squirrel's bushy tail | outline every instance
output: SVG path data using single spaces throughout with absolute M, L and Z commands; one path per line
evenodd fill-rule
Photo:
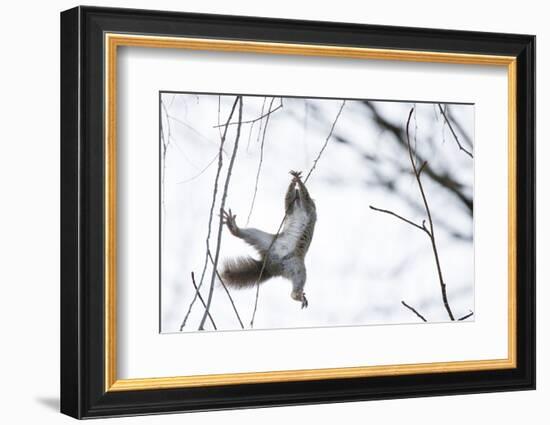
M 259 261 L 249 257 L 238 257 L 236 258 L 225 260 L 221 274 L 224 283 L 229 286 L 235 288 L 245 288 L 255 286 L 257 282 L 260 283 L 265 281 L 272 277 L 267 271 L 266 268 L 262 271 L 263 261 Z

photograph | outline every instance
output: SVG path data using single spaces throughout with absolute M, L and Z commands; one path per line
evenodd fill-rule
M 379 325 L 475 321 L 474 277 L 474 187 L 475 105 L 434 101 L 300 97 L 275 94 L 204 93 L 161 91 L 159 95 L 159 169 L 160 333 L 166 333 Z

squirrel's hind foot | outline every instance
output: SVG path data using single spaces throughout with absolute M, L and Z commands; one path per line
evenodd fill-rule
M 308 306 L 308 301 L 305 295 L 305 293 L 303 293 L 302 296 L 302 300 L 301 309 L 307 308 Z

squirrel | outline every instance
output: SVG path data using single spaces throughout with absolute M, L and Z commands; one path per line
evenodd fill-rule
M 251 287 L 275 277 L 281 276 L 292 282 L 291 298 L 296 301 L 301 302 L 301 309 L 308 307 L 308 301 L 304 292 L 304 288 L 306 281 L 306 270 L 304 259 L 312 240 L 317 217 L 315 204 L 301 178 L 301 172 L 290 171 L 292 178 L 285 196 L 285 216 L 282 230 L 277 236 L 254 228 L 241 228 L 237 226 L 236 217 L 231 211 L 222 210 L 222 219 L 233 236 L 240 238 L 256 249 L 260 257 L 259 260 L 249 257 L 242 257 L 225 260 L 221 274 L 223 280 L 226 285 L 236 288 L 244 288 Z

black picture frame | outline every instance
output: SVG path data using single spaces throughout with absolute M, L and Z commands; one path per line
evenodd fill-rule
M 474 32 L 229 16 L 123 9 L 78 7 L 61 12 L 61 412 L 76 418 L 81 418 L 321 403 L 535 389 L 535 37 L 530 35 Z M 104 33 L 111 32 L 292 43 L 514 56 L 517 62 L 517 367 L 512 369 L 288 382 L 111 392 L 105 392 L 104 259 L 104 154 Z

